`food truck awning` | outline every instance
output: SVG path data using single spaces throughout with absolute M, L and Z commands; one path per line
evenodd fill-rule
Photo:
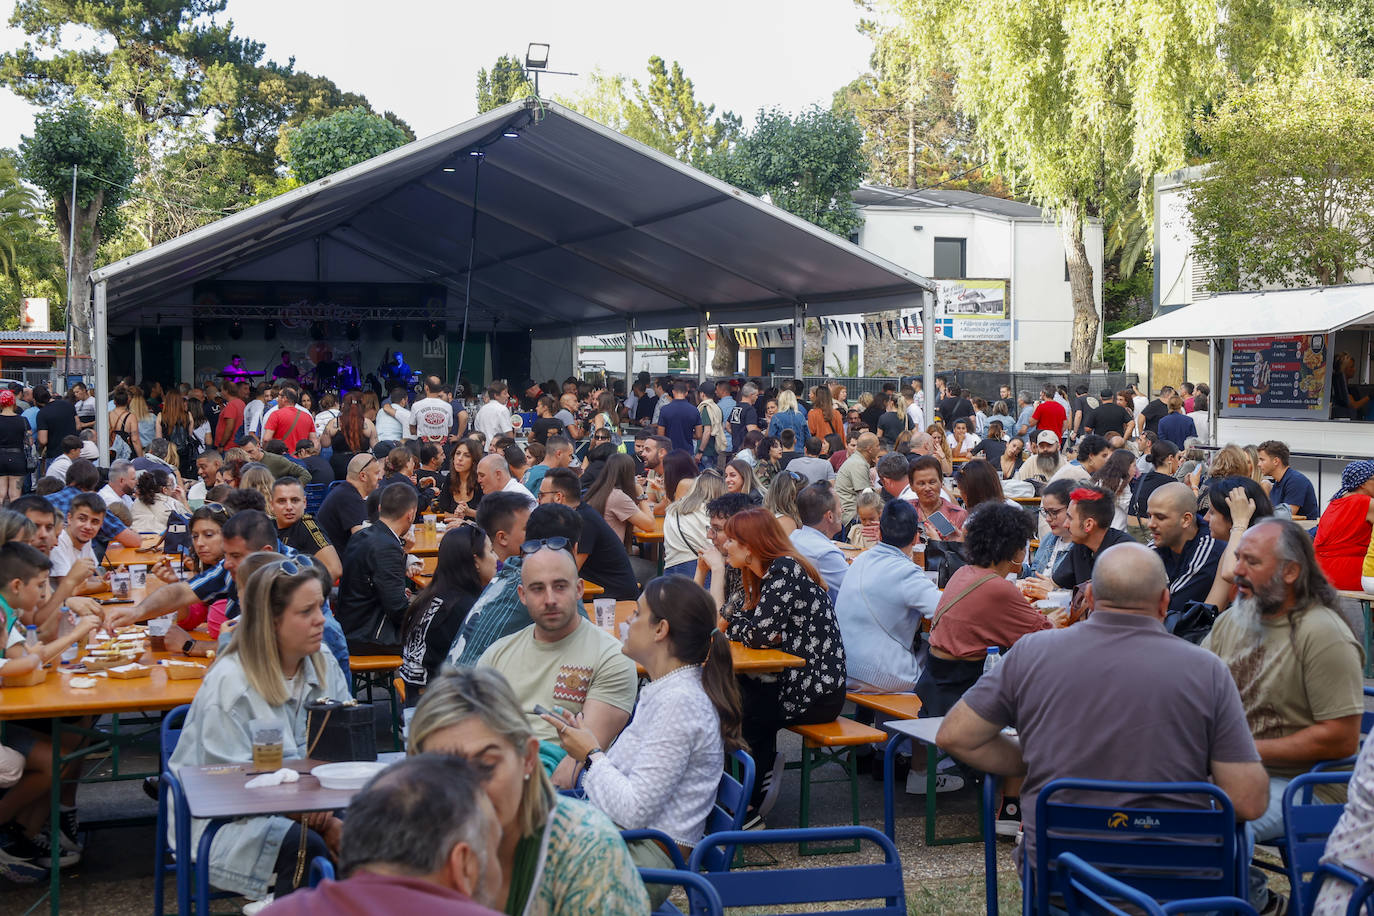
M 1353 284 L 1344 286 L 1286 290 L 1224 293 L 1177 309 L 1115 334 L 1111 338 L 1121 340 L 1195 340 L 1281 336 L 1300 334 L 1327 334 L 1374 318 L 1374 284 Z

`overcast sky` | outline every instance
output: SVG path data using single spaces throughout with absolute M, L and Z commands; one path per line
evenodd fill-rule
M 700 0 L 672 3 L 619 0 L 530 0 L 483 3 L 430 0 L 393 0 L 384 4 L 338 0 L 229 0 L 227 11 L 238 34 L 265 43 L 268 57 L 282 62 L 294 55 L 298 69 L 332 78 L 343 89 L 364 94 L 376 110 L 394 110 L 422 137 L 475 115 L 475 73 L 504 53 L 523 53 L 529 41 L 551 44 L 549 68 L 585 74 L 595 67 L 642 78 L 650 55 L 679 61 L 694 82 L 698 99 L 744 116 L 747 125 L 760 107 L 778 106 L 793 113 L 814 102 L 829 106 L 833 91 L 867 69 L 870 41 L 855 31 L 860 12 L 851 0 Z M 8 91 L 0 90 L 0 146 L 12 146 L 32 128 L 33 109 Z M 582 86 L 579 78 L 549 76 L 540 82 L 543 95 L 573 95 Z M 23 34 L 9 29 L 0 35 L 0 44 L 10 49 L 22 43 Z M 1 0 L 2 21 L 8 22 L 14 2 Z

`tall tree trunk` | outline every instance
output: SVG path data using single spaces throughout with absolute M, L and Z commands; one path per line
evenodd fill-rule
M 1085 374 L 1090 371 L 1094 361 L 1100 318 L 1093 296 L 1093 270 L 1086 251 L 1083 234 L 1083 217 L 1080 204 L 1073 202 L 1060 209 L 1060 226 L 1065 245 L 1074 316 L 1070 356 L 1070 373 Z
M 96 222 L 103 204 L 103 192 L 97 192 L 91 202 L 85 208 L 79 205 L 74 208 L 76 226 L 73 234 L 70 215 L 72 211 L 70 197 L 65 196 L 57 202 L 54 215 L 64 259 L 64 267 L 70 262 L 71 270 L 67 277 L 72 299 L 68 304 L 66 315 L 72 329 L 72 356 L 90 357 L 90 314 L 87 302 L 87 287 L 89 275 L 93 269 L 101 237 Z M 74 238 L 76 252 L 71 252 L 69 242 Z
M 712 373 L 717 376 L 730 375 L 737 371 L 739 347 L 732 330 L 723 325 L 718 325 L 716 329 L 716 338 L 714 354 L 711 367 Z

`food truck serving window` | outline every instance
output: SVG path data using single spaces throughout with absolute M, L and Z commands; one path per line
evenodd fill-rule
M 1326 420 L 1330 415 L 1331 393 L 1331 338 L 1317 333 L 1273 337 L 1237 338 L 1226 342 L 1222 381 L 1227 385 L 1226 397 L 1221 406 L 1221 415 L 1227 417 L 1268 417 L 1288 419 L 1304 418 Z

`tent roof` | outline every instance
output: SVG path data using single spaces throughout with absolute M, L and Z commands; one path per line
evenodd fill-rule
M 694 325 L 706 310 L 713 320 L 758 321 L 791 317 L 794 302 L 806 302 L 809 314 L 832 314 L 908 306 L 931 282 L 771 205 L 556 104 L 531 99 L 515 102 L 260 204 L 93 272 L 92 282 L 104 282 L 110 320 L 134 321 L 154 312 L 189 318 L 195 311 L 188 291 L 205 280 L 304 282 L 413 282 L 443 285 L 448 291 L 448 318 L 462 319 L 476 196 L 476 249 L 471 280 L 471 327 L 531 330 L 549 336 L 623 330 L 630 316 L 647 329 Z
M 1113 339 L 1130 340 L 1198 339 L 1281 336 L 1308 333 L 1330 333 L 1374 318 L 1374 284 L 1353 284 L 1344 286 L 1270 291 L 1225 293 L 1176 309 L 1113 335 Z

